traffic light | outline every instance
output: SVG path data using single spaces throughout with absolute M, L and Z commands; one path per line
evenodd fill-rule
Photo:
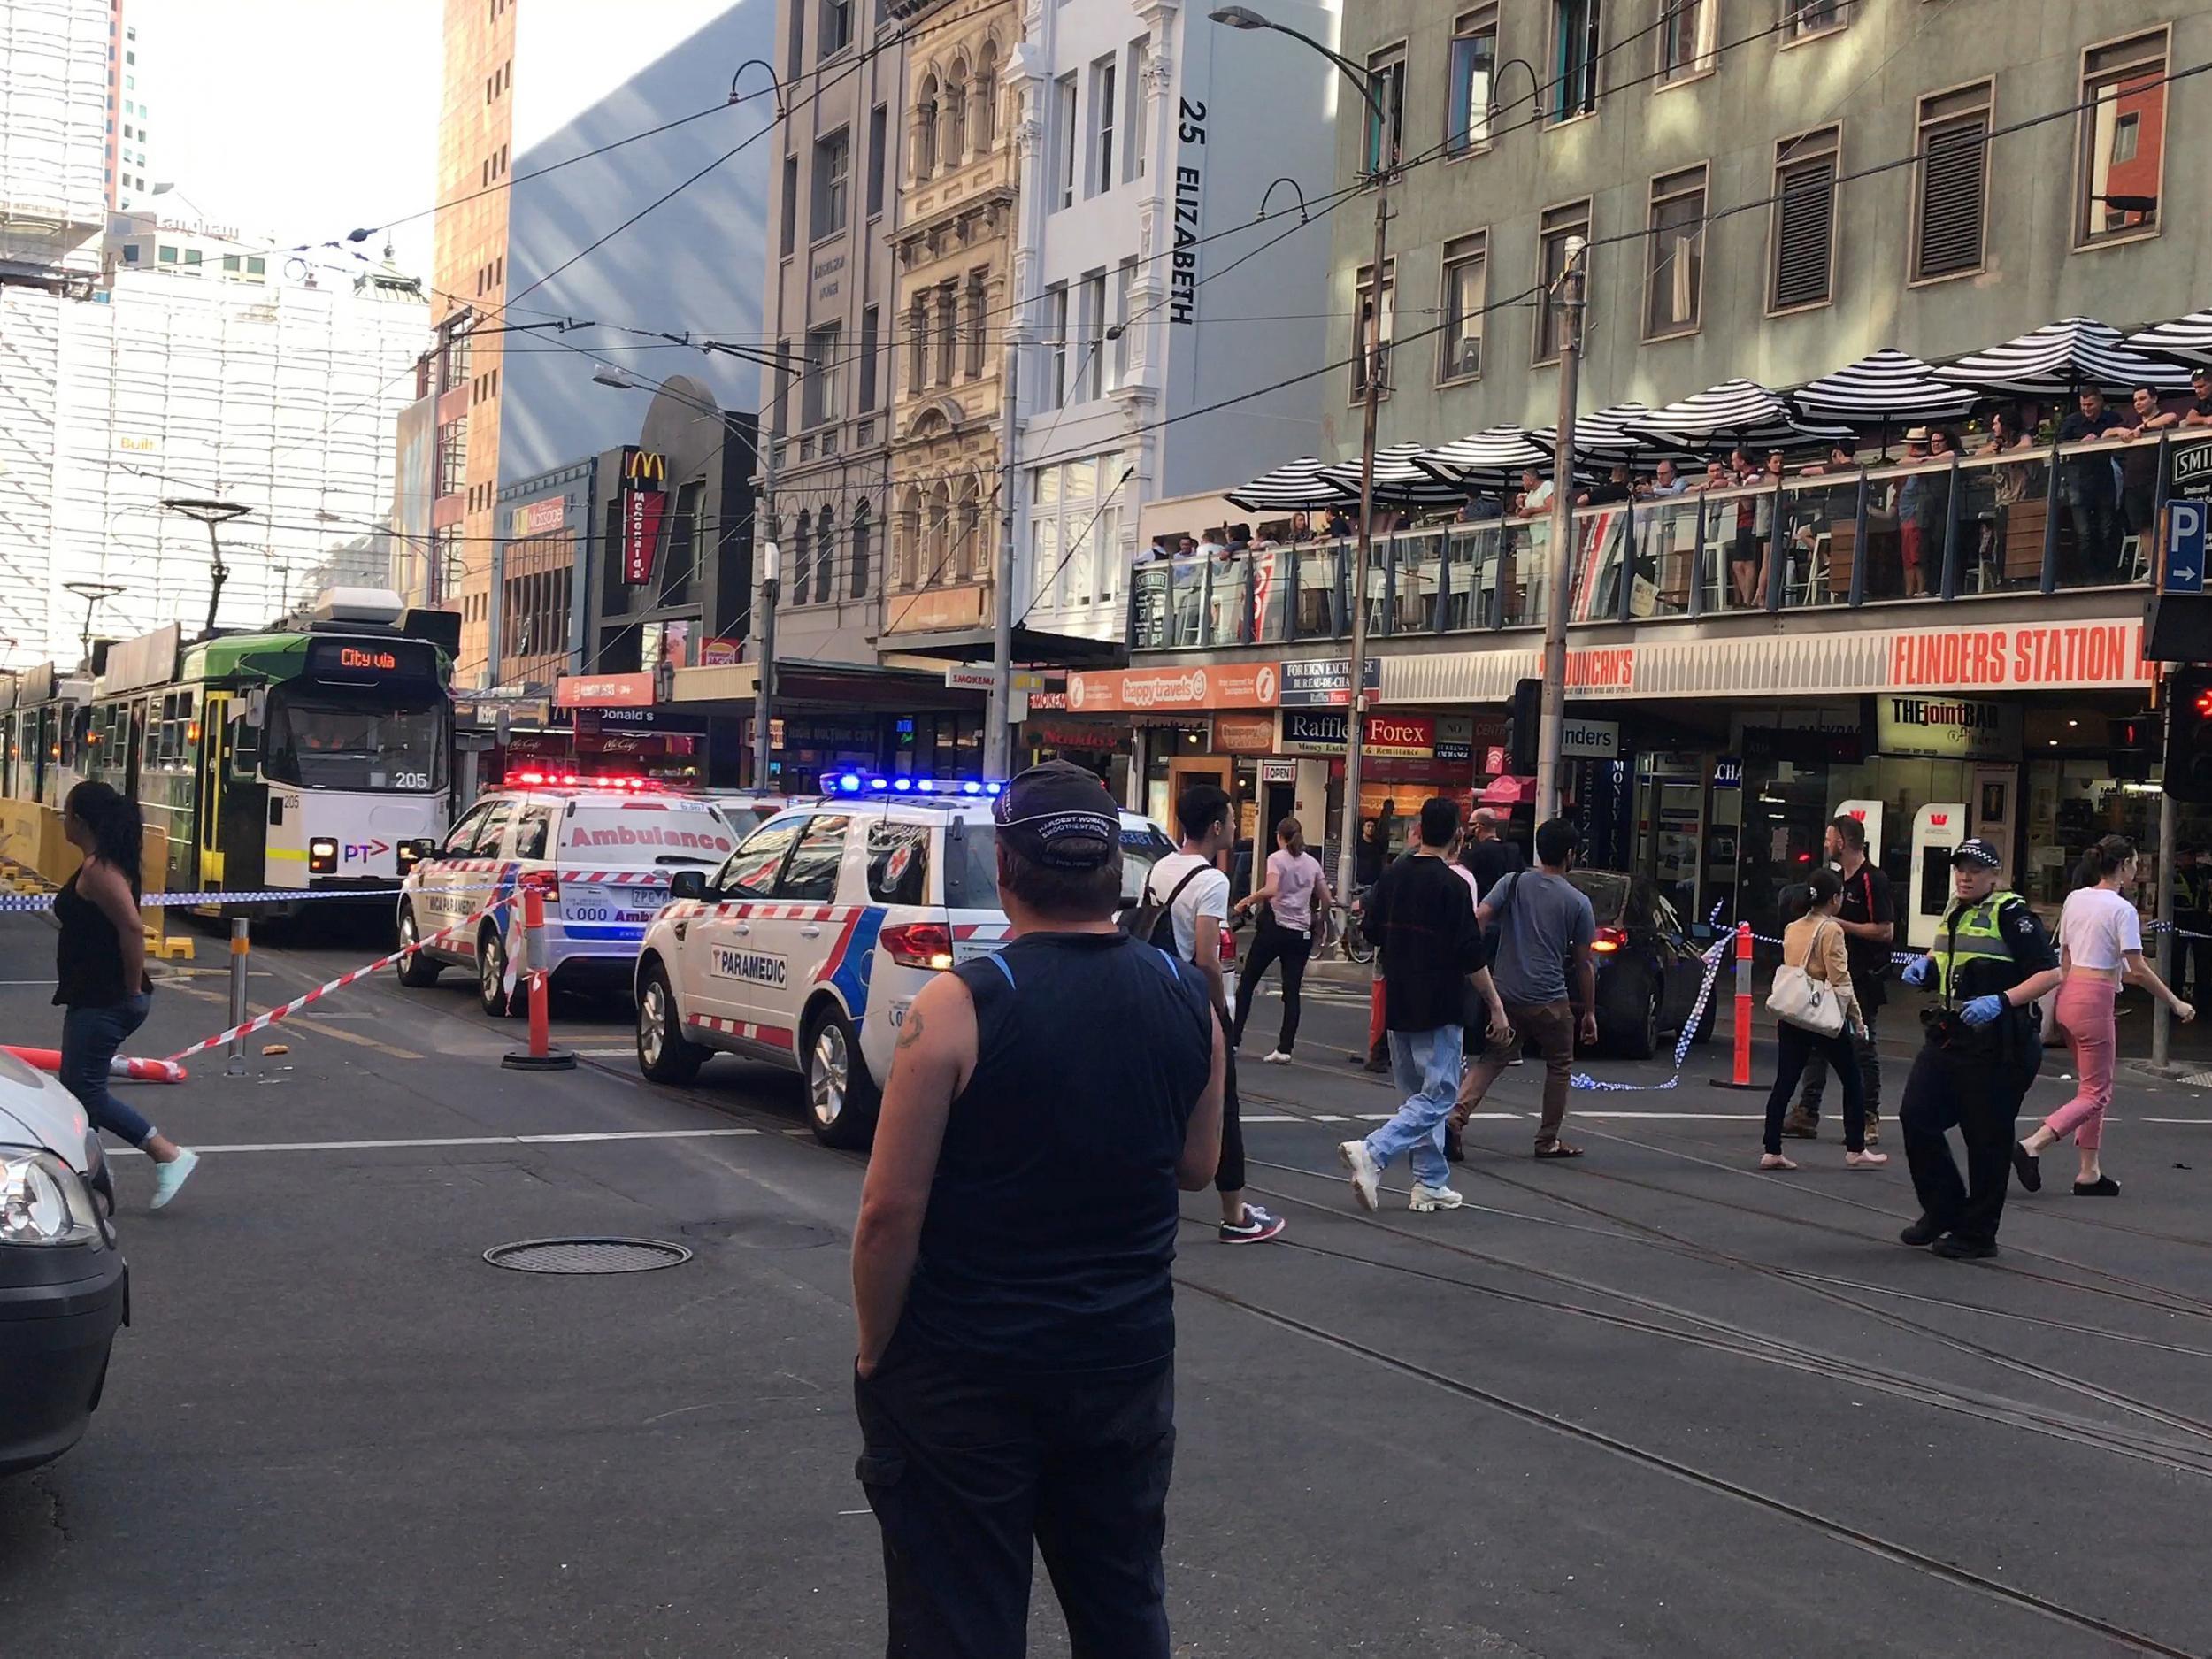
M 2158 726 L 2156 715 L 2147 713 L 2108 719 L 2108 747 L 2110 751 L 2110 771 L 2115 781 L 2142 782 L 2149 780 Z
M 2212 665 L 2193 664 L 2171 668 L 2163 679 L 2167 720 L 2163 781 L 2164 794 L 2178 803 L 2212 805 Z
M 1517 682 L 1512 701 L 1508 738 L 1511 773 L 1517 776 L 1530 776 L 1537 771 L 1543 683 L 1539 678 L 1525 678 Z

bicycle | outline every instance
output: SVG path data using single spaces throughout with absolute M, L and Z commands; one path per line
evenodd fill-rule
M 1375 960 L 1376 943 L 1366 936 L 1361 926 L 1358 911 L 1340 902 L 1332 902 L 1327 912 L 1327 926 L 1322 944 L 1339 948 L 1343 956 L 1353 963 L 1364 965 Z

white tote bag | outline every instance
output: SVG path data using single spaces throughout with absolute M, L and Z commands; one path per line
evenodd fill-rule
M 1785 965 L 1776 972 L 1766 1005 L 1780 1018 L 1818 1035 L 1833 1036 L 1842 1032 L 1845 1021 L 1842 1002 L 1834 987 L 1824 980 L 1814 979 L 1802 966 Z M 1816 928 L 1808 949 L 1809 961 L 1816 952 L 1823 928 Z

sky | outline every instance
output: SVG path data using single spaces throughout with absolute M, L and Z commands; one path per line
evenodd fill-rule
M 125 21 L 139 30 L 139 94 L 153 111 L 150 171 L 188 200 L 177 208 L 162 197 L 161 211 L 237 227 L 244 236 L 286 247 L 340 238 L 357 226 L 373 226 L 429 208 L 434 200 L 442 7 L 440 0 L 125 0 Z M 392 232 L 400 265 L 412 274 L 429 274 L 433 223 L 426 215 Z

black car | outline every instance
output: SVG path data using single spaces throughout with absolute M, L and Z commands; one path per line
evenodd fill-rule
M 1709 949 L 1715 935 L 1710 928 L 1685 926 L 1670 903 L 1647 877 L 1609 871 L 1576 870 L 1568 879 L 1590 899 L 1597 927 L 1594 948 L 1600 1048 L 1624 1057 L 1644 1060 L 1658 1052 L 1663 1040 L 1678 1036 L 1694 1006 L 1705 970 L 1701 953 Z M 1714 999 L 1709 999 L 1692 1040 L 1702 1043 L 1710 1038 L 1715 1020 Z

